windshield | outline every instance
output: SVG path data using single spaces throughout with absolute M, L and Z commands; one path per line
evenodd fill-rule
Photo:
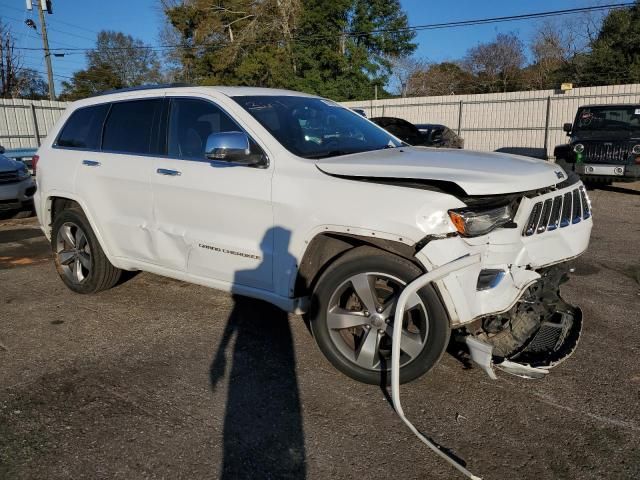
M 579 110 L 576 117 L 575 130 L 586 131 L 613 130 L 623 130 L 640 131 L 640 106 L 628 105 L 630 106 L 620 106 L 586 107 Z
M 311 159 L 324 158 L 353 153 L 399 147 L 402 143 L 380 128 L 374 125 L 355 112 L 329 100 L 310 97 L 284 96 L 237 96 L 232 98 L 245 109 L 281 143 L 288 150 L 298 156 Z

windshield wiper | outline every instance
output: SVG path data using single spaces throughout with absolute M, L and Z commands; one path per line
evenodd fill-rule
M 318 159 L 330 157 L 334 156 L 345 155 L 350 153 L 354 153 L 355 152 L 350 152 L 343 150 L 331 150 L 331 151 L 312 154 L 310 155 L 305 155 L 305 158 L 312 159 Z
M 336 156 L 358 153 L 362 153 L 368 151 L 372 151 L 388 149 L 395 148 L 399 148 L 403 145 L 398 146 L 394 146 L 387 144 L 383 146 L 369 149 L 361 150 L 354 150 L 350 151 L 337 149 L 325 152 L 311 154 L 309 155 L 305 155 L 305 158 L 312 159 L 318 159 Z

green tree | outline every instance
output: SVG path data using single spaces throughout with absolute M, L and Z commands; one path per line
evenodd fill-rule
M 60 96 L 60 100 L 76 100 L 84 98 L 106 91 L 125 87 L 116 73 L 110 65 L 93 65 L 84 70 L 74 72 L 70 81 L 63 81 L 62 86 L 63 90 Z
M 169 56 L 178 60 L 179 68 L 175 75 L 176 79 L 197 83 L 266 86 L 270 87 L 289 86 L 293 68 L 291 43 L 300 6 L 299 0 L 266 0 L 259 2 L 248 0 L 215 1 L 209 0 L 191 0 L 177 3 L 164 2 L 164 10 L 173 33 L 170 37 L 177 41 L 177 46 Z
M 78 99 L 107 90 L 157 83 L 162 80 L 159 60 L 156 52 L 143 42 L 121 32 L 109 31 L 102 31 L 97 34 L 96 48 L 86 53 L 87 68 L 74 73 L 70 81 L 62 82 L 63 91 L 60 97 L 66 99 Z
M 407 57 L 417 48 L 412 41 L 416 33 L 408 29 L 408 20 L 398 0 L 305 0 L 300 22 L 299 41 L 295 43 L 296 63 L 299 69 L 295 88 L 340 100 L 372 98 L 376 85 L 382 95 L 392 70 L 390 58 Z
M 578 84 L 613 84 L 636 83 L 640 82 L 640 1 L 636 1 L 635 5 L 629 8 L 612 10 L 603 21 L 599 34 L 591 44 L 591 50 L 588 54 L 575 58 L 573 75 Z
M 102 31 L 97 34 L 96 48 L 87 53 L 88 66 L 109 65 L 124 86 L 134 86 L 149 83 L 158 83 L 162 78 L 158 56 L 155 50 L 140 40 L 116 31 Z
M 319 94 L 340 100 L 372 97 L 376 85 L 382 90 L 388 79 L 391 65 L 388 58 L 409 55 L 416 47 L 411 41 L 415 33 L 408 30 L 400 31 L 408 26 L 407 17 L 402 11 L 398 0 L 265 0 L 258 2 L 251 0 L 214 1 L 210 0 L 190 0 L 174 3 L 165 0 L 165 13 L 177 39 L 177 47 L 171 54 L 172 58 L 178 58 L 181 69 L 177 78 L 203 84 L 223 84 L 291 88 Z

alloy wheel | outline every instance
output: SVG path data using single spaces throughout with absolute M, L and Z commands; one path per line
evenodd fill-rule
M 91 250 L 85 233 L 80 226 L 72 222 L 65 222 L 59 229 L 56 236 L 56 255 L 61 268 L 65 276 L 72 282 L 76 284 L 82 284 L 87 278 L 91 271 Z
M 343 282 L 333 293 L 329 302 L 326 313 L 326 320 L 331 340 L 337 348 L 346 358 L 360 367 L 368 370 L 385 371 L 390 370 L 391 346 L 395 308 L 399 296 L 406 282 L 387 274 L 369 272 L 354 275 Z M 407 365 L 420 355 L 424 348 L 428 335 L 428 316 L 426 307 L 418 294 L 413 294 L 409 300 L 403 317 L 400 366 Z

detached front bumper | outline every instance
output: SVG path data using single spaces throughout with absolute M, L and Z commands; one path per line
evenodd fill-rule
M 0 184 L 0 210 L 10 210 L 22 208 L 31 205 L 33 202 L 33 197 L 36 190 L 36 186 L 34 181 L 31 177 L 19 182 L 4 184 Z

